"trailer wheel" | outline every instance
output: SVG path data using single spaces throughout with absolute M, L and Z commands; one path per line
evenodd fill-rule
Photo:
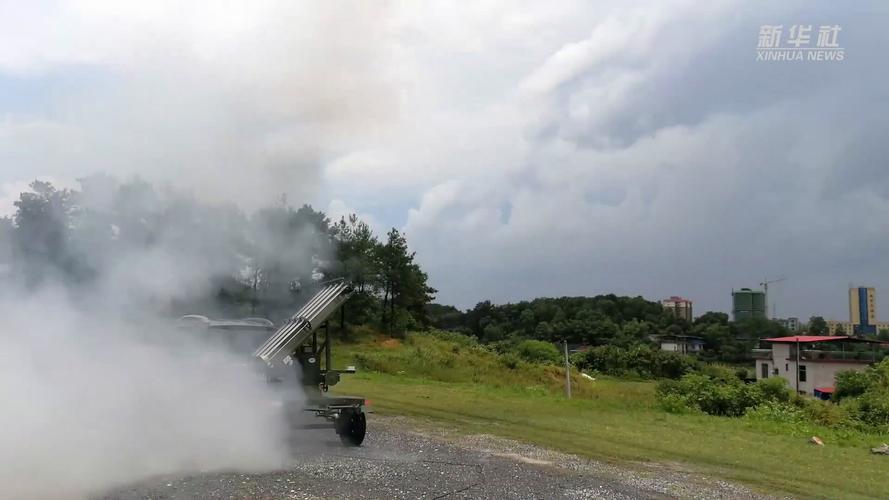
M 366 416 L 361 410 L 349 410 L 343 412 L 337 420 L 336 427 L 337 434 L 339 435 L 341 442 L 344 446 L 360 446 L 365 438 L 366 432 Z

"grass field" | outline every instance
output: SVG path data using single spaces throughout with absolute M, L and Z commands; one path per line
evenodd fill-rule
M 889 440 L 887 436 L 848 434 L 825 428 L 797 428 L 776 423 L 693 414 L 676 416 L 656 408 L 653 382 L 601 379 L 590 381 L 573 374 L 575 398 L 569 401 L 561 395 L 564 372 L 557 368 L 513 362 L 465 342 L 458 343 L 417 334 L 403 341 L 374 338 L 340 347 L 337 362 L 367 367 L 363 372 L 345 377 L 335 392 L 361 395 L 372 401 L 371 410 L 384 414 L 399 414 L 443 422 L 465 432 L 495 434 L 605 461 L 618 462 L 651 461 L 664 462 L 746 484 L 763 492 L 827 498 L 861 498 L 889 496 L 889 457 L 870 455 L 868 448 Z M 813 433 L 824 439 L 826 446 L 820 448 L 806 443 Z

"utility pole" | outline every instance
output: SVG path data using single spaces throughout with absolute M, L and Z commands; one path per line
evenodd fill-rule
M 772 283 L 782 282 L 788 279 L 787 277 L 777 279 L 773 280 L 766 279 L 760 283 L 764 290 L 765 298 L 764 296 L 765 314 L 766 318 L 769 319 L 769 305 L 768 285 Z M 773 303 L 773 313 L 771 319 L 775 319 L 774 315 L 774 311 L 776 308 Z
M 566 389 L 567 399 L 571 399 L 571 389 L 570 368 L 567 338 L 563 342 L 565 359 L 566 379 Z

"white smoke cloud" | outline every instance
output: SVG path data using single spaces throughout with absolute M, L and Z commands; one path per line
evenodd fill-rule
M 159 474 L 227 470 L 261 471 L 284 465 L 292 439 L 287 409 L 299 404 L 304 394 L 293 378 L 286 383 L 268 385 L 259 360 L 211 336 L 223 333 L 176 329 L 173 322 L 178 303 L 198 308 L 186 312 L 213 315 L 213 298 L 221 280 L 230 280 L 249 260 L 239 253 L 245 243 L 260 246 L 252 249 L 287 258 L 279 272 L 312 274 L 313 238 L 296 235 L 295 242 L 260 223 L 249 226 L 246 217 L 234 207 L 201 204 L 180 193 L 135 182 L 120 186 L 113 178 L 101 176 L 85 179 L 77 201 L 82 210 L 69 219 L 40 204 L 55 220 L 32 222 L 0 237 L 1 244 L 12 244 L 14 269 L 2 270 L 6 285 L 0 297 L 3 334 L 0 343 L 0 393 L 7 408 L 0 416 L 0 498 L 82 498 L 101 494 L 111 488 Z M 42 231 L 60 221 L 72 229 L 52 257 L 19 253 L 22 241 L 41 241 Z M 254 347 L 271 334 L 258 331 Z
M 65 77 L 73 67 L 76 71 L 71 87 L 29 112 L 16 111 L 0 127 L 0 159 L 9 164 L 6 181 L 24 181 L 38 172 L 71 179 L 99 171 L 123 175 L 136 173 L 151 181 L 171 181 L 192 187 L 202 199 L 234 201 L 253 209 L 286 192 L 294 199 L 308 200 L 317 190 L 320 165 L 349 146 L 359 130 L 382 125 L 392 117 L 396 96 L 391 83 L 398 77 L 387 63 L 390 34 L 384 3 L 352 2 L 333 5 L 298 2 L 265 1 L 208 6 L 199 2 L 152 2 L 145 4 L 96 1 L 0 3 L 0 73 L 26 82 Z
M 95 310 L 71 299 L 63 289 L 46 289 L 28 298 L 4 296 L 0 302 L 0 314 L 4 319 L 3 348 L 0 352 L 0 388 L 5 408 L 0 417 L 0 498 L 79 498 L 98 494 L 112 487 L 158 474 L 222 470 L 261 470 L 281 466 L 286 456 L 286 424 L 263 377 L 247 364 L 249 360 L 207 346 L 147 314 L 136 318 L 121 317 L 116 310 Z

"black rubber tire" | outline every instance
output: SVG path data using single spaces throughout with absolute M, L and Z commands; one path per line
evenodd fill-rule
M 351 410 L 353 411 L 343 412 L 337 421 L 336 430 L 343 445 L 351 447 L 361 446 L 366 434 L 366 417 L 364 413 L 359 410 Z

